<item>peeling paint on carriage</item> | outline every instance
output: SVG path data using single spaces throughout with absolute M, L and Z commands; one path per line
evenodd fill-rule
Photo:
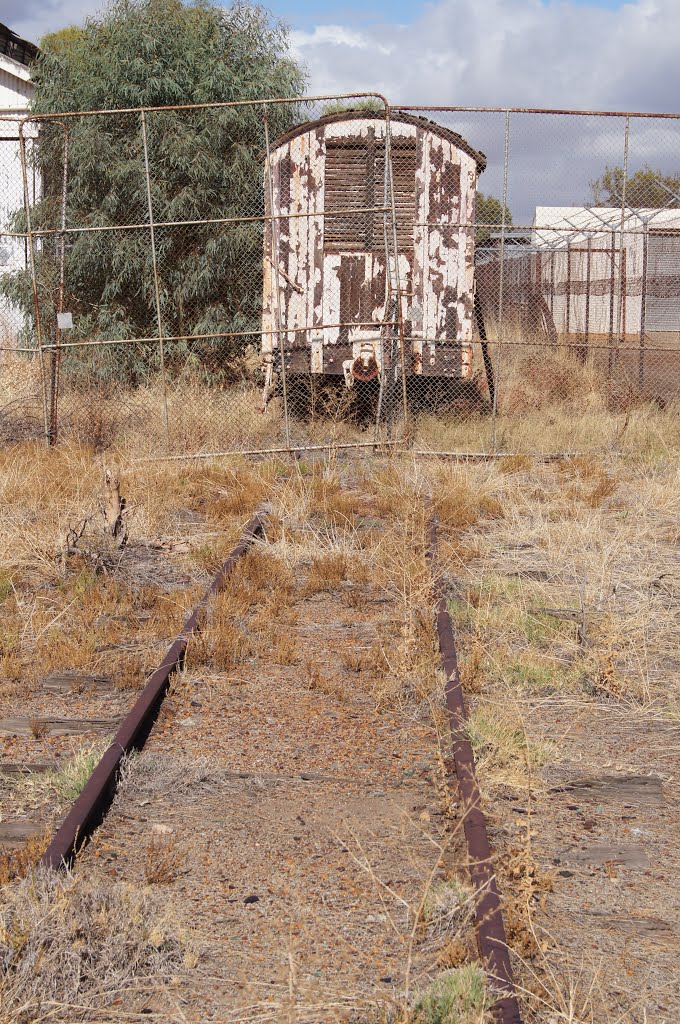
M 404 337 L 406 374 L 451 377 L 472 377 L 474 277 L 474 206 L 478 176 L 486 160 L 458 135 L 426 119 L 410 115 L 358 110 L 329 115 L 297 127 L 272 143 L 269 158 L 275 208 L 271 211 L 265 187 L 266 228 L 265 238 L 262 353 L 265 361 L 276 363 L 278 354 L 276 282 L 280 293 L 281 332 L 287 367 L 319 374 L 347 375 L 347 361 L 354 360 L 354 378 L 363 379 L 369 361 L 383 373 L 398 356 L 390 349 L 396 332 Z

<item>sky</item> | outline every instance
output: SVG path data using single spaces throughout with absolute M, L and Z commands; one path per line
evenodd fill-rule
M 680 37 L 680 0 L 419 0 L 328 0 L 324 3 L 295 0 L 269 0 L 270 10 L 289 24 L 294 52 L 309 68 L 312 93 L 375 90 L 388 94 L 393 102 L 431 104 L 471 103 L 669 110 L 676 101 L 680 79 L 677 42 Z M 23 36 L 37 42 L 43 33 L 79 21 L 97 10 L 103 0 L 0 0 L 0 19 Z
M 266 6 L 290 25 L 293 53 L 308 69 L 311 95 L 377 90 L 397 105 L 475 105 L 673 112 L 680 104 L 680 62 L 676 54 L 680 37 L 680 0 L 363 0 L 329 0 L 325 3 L 296 0 L 270 0 Z M 587 200 L 590 182 L 606 165 L 622 164 L 624 119 L 536 117 L 514 114 L 510 123 L 508 197 L 515 220 L 527 221 L 537 195 L 545 205 L 577 205 Z M 80 21 L 98 8 L 102 0 L 0 0 L 0 19 L 25 37 L 37 41 L 44 32 Z M 501 114 L 436 114 L 490 158 L 479 188 L 497 195 L 502 194 L 505 120 Z M 630 131 L 630 170 L 649 164 L 671 173 L 680 171 L 680 121 L 632 121 Z

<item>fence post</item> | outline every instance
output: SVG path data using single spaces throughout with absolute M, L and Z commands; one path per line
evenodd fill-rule
M 571 241 L 567 242 L 567 268 L 566 291 L 566 311 L 565 330 L 567 347 L 570 343 L 571 321 L 571 273 L 572 267 L 571 254 Z
M 57 309 L 57 320 L 55 330 L 55 346 L 52 359 L 51 404 L 50 435 L 50 443 L 56 446 L 58 433 L 58 409 L 61 353 L 60 347 L 61 337 L 61 328 L 59 322 L 59 314 L 63 313 L 65 286 L 65 251 L 66 207 L 68 176 L 69 130 L 67 125 L 61 124 L 64 134 L 64 148 L 61 203 L 61 225 L 59 258 L 60 262 L 60 270 Z
M 610 258 L 611 262 L 610 273 L 610 291 L 609 314 L 608 351 L 608 380 L 612 376 L 613 364 L 614 314 L 615 298 L 615 231 L 612 230 L 610 244 Z
M 386 120 L 386 147 L 385 152 L 388 177 L 390 214 L 392 222 L 392 239 L 394 250 L 393 258 L 394 262 L 395 294 L 396 305 L 395 312 L 399 337 L 402 386 L 402 399 L 405 429 L 408 424 L 409 414 L 407 396 L 407 390 L 404 325 L 402 313 L 402 291 L 400 278 L 398 244 L 392 161 L 391 154 L 391 137 L 390 112 L 388 107 L 385 114 Z
M 169 448 L 169 427 L 166 384 L 162 317 L 155 240 L 155 229 L 150 179 L 145 111 L 141 109 L 140 113 L 144 160 L 150 236 L 156 311 L 158 333 L 162 391 L 163 399 L 163 419 L 166 441 L 166 448 Z
M 590 234 L 587 240 L 586 265 L 586 283 L 585 306 L 585 327 L 582 346 L 579 353 L 579 359 L 584 365 L 587 361 L 589 346 L 590 322 L 591 273 L 592 237 Z
M 645 366 L 645 346 L 646 312 L 647 280 L 648 270 L 648 258 L 649 220 L 647 217 L 644 222 L 643 245 L 642 275 L 641 296 L 640 330 L 639 353 L 639 386 L 642 391 L 644 386 Z
M 510 127 L 510 110 L 506 109 L 505 122 L 503 185 L 499 272 L 498 317 L 497 351 L 496 355 L 495 384 L 492 405 L 492 450 L 495 454 L 497 447 L 497 425 L 498 395 L 500 379 L 500 368 L 502 360 L 502 346 L 504 334 L 503 308 L 504 302 L 504 268 L 506 221 L 506 215 L 508 191 L 508 166 Z
M 555 287 L 555 249 L 552 247 L 550 255 L 550 312 L 554 320 L 554 309 Z
M 619 281 L 618 328 L 616 339 L 615 351 L 611 353 L 615 365 L 618 365 L 618 350 L 622 340 L 622 329 L 625 336 L 626 302 L 625 294 L 626 288 L 626 254 L 624 244 L 624 234 L 626 211 L 626 203 L 628 168 L 630 120 L 631 115 L 627 114 L 625 123 L 623 177 L 621 200 L 620 234 L 619 245 Z
M 274 193 L 271 166 L 271 155 L 268 125 L 268 116 L 265 109 L 263 117 L 266 153 L 266 169 L 268 193 L 270 209 L 271 239 L 271 260 L 274 273 L 274 284 L 276 295 L 275 307 L 276 329 L 279 345 L 284 413 L 284 425 L 287 450 L 291 448 L 287 384 L 284 344 L 281 323 L 280 273 L 279 266 L 278 243 L 276 233 L 278 229 L 278 225 L 274 212 Z
M 42 337 L 41 321 L 37 279 L 35 263 L 34 238 L 32 227 L 30 196 L 28 184 L 26 149 L 23 131 L 26 122 L 22 119 L 18 126 L 20 153 L 22 172 L 26 226 L 28 241 L 29 262 L 32 284 L 35 317 L 36 337 L 40 360 L 40 365 L 43 405 L 44 432 L 47 445 L 51 446 L 50 427 L 50 413 L 47 389 L 47 384 Z

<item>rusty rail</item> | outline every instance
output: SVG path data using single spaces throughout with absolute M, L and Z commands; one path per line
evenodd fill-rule
M 209 604 L 222 588 L 232 573 L 238 560 L 244 555 L 255 538 L 263 532 L 266 513 L 258 512 L 246 524 L 240 540 L 218 572 L 210 586 L 184 623 L 181 631 L 167 651 L 161 663 L 154 672 L 90 777 L 41 859 L 40 865 L 56 870 L 70 866 L 79 848 L 87 841 L 106 813 L 115 795 L 121 761 L 124 755 L 143 746 L 152 728 L 167 692 L 172 674 L 183 664 L 188 642 L 192 634 L 200 628 L 209 610 Z
M 448 611 L 443 580 L 438 562 L 437 520 L 433 519 L 429 524 L 427 557 L 430 561 L 436 605 L 436 622 L 442 666 L 445 674 L 445 692 L 451 734 L 454 765 L 468 855 L 470 877 L 475 893 L 475 913 L 478 948 L 491 983 L 502 993 L 494 1005 L 495 1016 L 504 1024 L 521 1024 L 495 873 L 476 774 L 474 755 L 467 730 L 467 716 L 458 665 L 452 620 Z

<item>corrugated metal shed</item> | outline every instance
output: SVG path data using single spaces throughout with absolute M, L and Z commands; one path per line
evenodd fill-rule
M 557 330 L 566 333 L 577 333 L 586 329 L 594 334 L 649 332 L 680 332 L 680 208 L 623 209 L 614 207 L 536 207 L 531 245 L 541 257 L 541 288 L 550 303 Z

